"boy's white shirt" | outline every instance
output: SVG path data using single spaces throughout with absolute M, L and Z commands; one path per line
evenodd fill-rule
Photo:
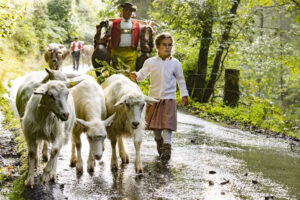
M 188 96 L 188 92 L 186 86 L 185 80 L 183 74 L 181 63 L 175 58 L 166 58 L 166 60 L 162 60 L 158 55 L 154 57 L 150 58 L 145 61 L 143 67 L 136 73 L 137 77 L 136 80 L 141 81 L 145 79 L 150 74 L 150 83 L 149 96 L 158 99 L 176 99 L 176 81 L 180 91 L 180 97 Z
M 122 47 L 131 47 L 131 41 L 132 35 L 130 31 L 130 33 L 124 34 L 125 33 L 121 34 L 120 35 L 120 41 L 119 46 Z M 123 17 L 120 24 L 120 28 L 123 29 L 132 29 L 132 24 L 131 20 L 128 20 L 127 23 Z
M 75 42 L 77 41 L 73 41 L 70 46 L 71 46 L 72 49 L 73 43 L 75 43 L 75 46 L 74 51 L 79 51 L 79 45 L 80 41 Z

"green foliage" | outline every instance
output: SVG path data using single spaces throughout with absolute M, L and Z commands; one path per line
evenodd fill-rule
M 97 18 L 98 9 L 95 9 L 99 7 L 99 6 L 95 1 L 89 0 L 91 1 L 81 1 L 75 10 L 76 11 L 77 9 L 78 23 L 79 29 L 76 30 L 79 36 L 80 34 L 82 38 L 82 39 L 88 43 L 91 44 L 93 44 L 93 39 L 96 32 L 96 25 L 99 21 Z
M 108 18 L 115 18 L 120 16 L 120 9 L 116 1 L 116 0 L 111 1 L 109 0 L 103 0 L 102 9 L 101 8 L 98 14 L 98 15 L 101 21 L 102 20 Z
M 95 69 L 93 70 L 101 73 L 101 76 L 97 77 L 97 80 L 99 84 L 103 83 L 108 77 L 114 74 L 121 73 L 125 75 L 125 76 L 129 76 L 129 70 L 127 70 L 131 67 L 127 65 L 119 58 L 117 58 L 118 62 L 116 66 L 113 67 L 105 61 L 101 61 L 97 59 L 96 58 L 96 62 L 103 66 L 103 67 Z
M 8 175 L 5 168 L 4 167 L 0 167 L 0 186 L 2 186 L 4 182 L 8 179 Z
M 0 38 L 5 38 L 12 34 L 18 18 L 19 16 L 20 18 L 20 11 L 17 11 L 12 4 L 9 3 L 8 0 L 1 0 L 0 5 Z
M 0 187 L 4 181 L 8 180 L 12 181 L 13 180 L 13 186 L 9 195 L 8 194 L 9 199 L 23 199 L 22 194 L 24 190 L 25 172 L 27 168 L 27 146 L 23 135 L 21 129 L 21 127 L 19 119 L 15 117 L 8 100 L 2 95 L 6 92 L 4 91 L 3 90 L 0 94 L 0 103 L 1 111 L 4 115 L 5 117 L 2 123 L 5 129 L 9 129 L 13 128 L 17 130 L 16 133 L 17 135 L 16 140 L 18 143 L 18 154 L 21 155 L 20 161 L 21 163 L 21 167 L 19 170 L 20 177 L 14 180 L 10 178 L 9 171 L 9 170 L 2 167 L 0 169 Z
M 215 102 L 213 105 L 208 103 L 204 104 L 194 101 L 190 99 L 190 112 L 198 113 L 199 117 L 228 123 L 229 122 L 235 121 L 241 125 L 246 125 L 250 127 L 256 127 L 269 130 L 276 132 L 280 132 L 300 139 L 299 131 L 299 127 L 296 126 L 300 122 L 295 118 L 289 118 L 283 115 L 278 107 L 271 105 L 262 99 L 257 98 L 248 105 L 242 105 L 238 107 L 234 108 L 227 106 L 223 105 L 222 102 Z
M 30 20 L 35 31 L 36 36 L 38 41 L 37 42 L 40 54 L 41 52 L 42 54 L 45 50 L 47 46 L 49 38 L 50 38 L 50 34 L 51 28 L 50 30 L 51 25 L 53 25 L 49 18 L 47 14 L 47 4 L 43 1 L 39 0 L 35 0 L 33 4 L 33 8 L 32 17 Z
M 52 39 L 57 40 L 62 43 L 67 42 L 71 42 L 73 39 L 76 34 L 77 36 L 77 30 L 79 26 L 78 19 L 78 17 L 76 13 L 72 8 L 72 1 L 70 0 L 49 0 L 47 5 L 48 9 L 48 15 L 50 20 L 52 21 L 53 25 L 51 28 L 52 30 Z M 55 33 L 59 33 L 59 35 L 55 35 Z
M 21 55 L 24 55 L 35 54 L 37 49 L 38 39 L 35 34 L 35 32 L 32 26 L 28 25 L 30 24 L 22 23 L 24 24 L 18 24 L 20 25 L 16 28 L 16 32 L 12 35 L 12 39 L 14 40 L 13 46 L 16 51 Z

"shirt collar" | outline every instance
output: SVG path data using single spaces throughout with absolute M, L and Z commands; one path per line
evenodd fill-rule
M 159 55 L 155 56 L 158 57 L 156 58 L 163 61 L 171 60 L 172 58 L 172 56 L 167 57 L 165 60 L 163 60 Z
M 123 19 L 122 17 L 121 21 L 126 23 L 131 22 L 131 18 L 130 20 L 129 18 L 127 22 L 124 17 Z

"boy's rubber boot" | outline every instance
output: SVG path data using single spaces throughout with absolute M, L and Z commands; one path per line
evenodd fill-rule
M 158 140 L 157 141 L 155 137 L 155 140 L 157 144 L 157 150 L 160 157 L 162 152 L 163 138 L 161 138 Z
M 161 159 L 163 161 L 169 161 L 171 157 L 171 144 L 163 144 L 161 150 L 162 148 Z

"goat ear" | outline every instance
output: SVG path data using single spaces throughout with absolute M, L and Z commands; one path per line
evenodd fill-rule
M 59 47 L 60 49 L 64 48 L 64 45 L 61 45 L 60 43 Z
M 52 74 L 53 74 L 53 70 L 49 69 L 50 68 L 45 68 L 45 70 L 49 75 Z
M 77 77 L 81 75 L 79 74 L 65 73 L 66 77 L 71 79 Z
M 85 131 L 88 127 L 89 129 L 89 125 L 87 121 L 77 118 L 76 119 L 76 123 L 79 124 Z
M 115 112 L 114 114 L 107 118 L 104 122 L 104 123 L 106 127 L 110 127 L 113 121 L 116 114 Z
M 148 103 L 152 103 L 159 102 L 159 100 L 157 100 L 151 97 L 144 95 L 145 101 Z
M 121 99 L 113 106 L 117 106 L 120 105 L 124 103 L 126 99 L 126 96 L 122 96 Z
M 71 88 L 75 86 L 84 80 L 82 79 L 78 80 L 70 80 L 69 82 L 65 82 L 65 84 L 67 88 Z
M 42 95 L 46 94 L 47 90 L 47 89 L 41 86 L 41 87 L 36 88 L 33 93 L 37 95 Z

